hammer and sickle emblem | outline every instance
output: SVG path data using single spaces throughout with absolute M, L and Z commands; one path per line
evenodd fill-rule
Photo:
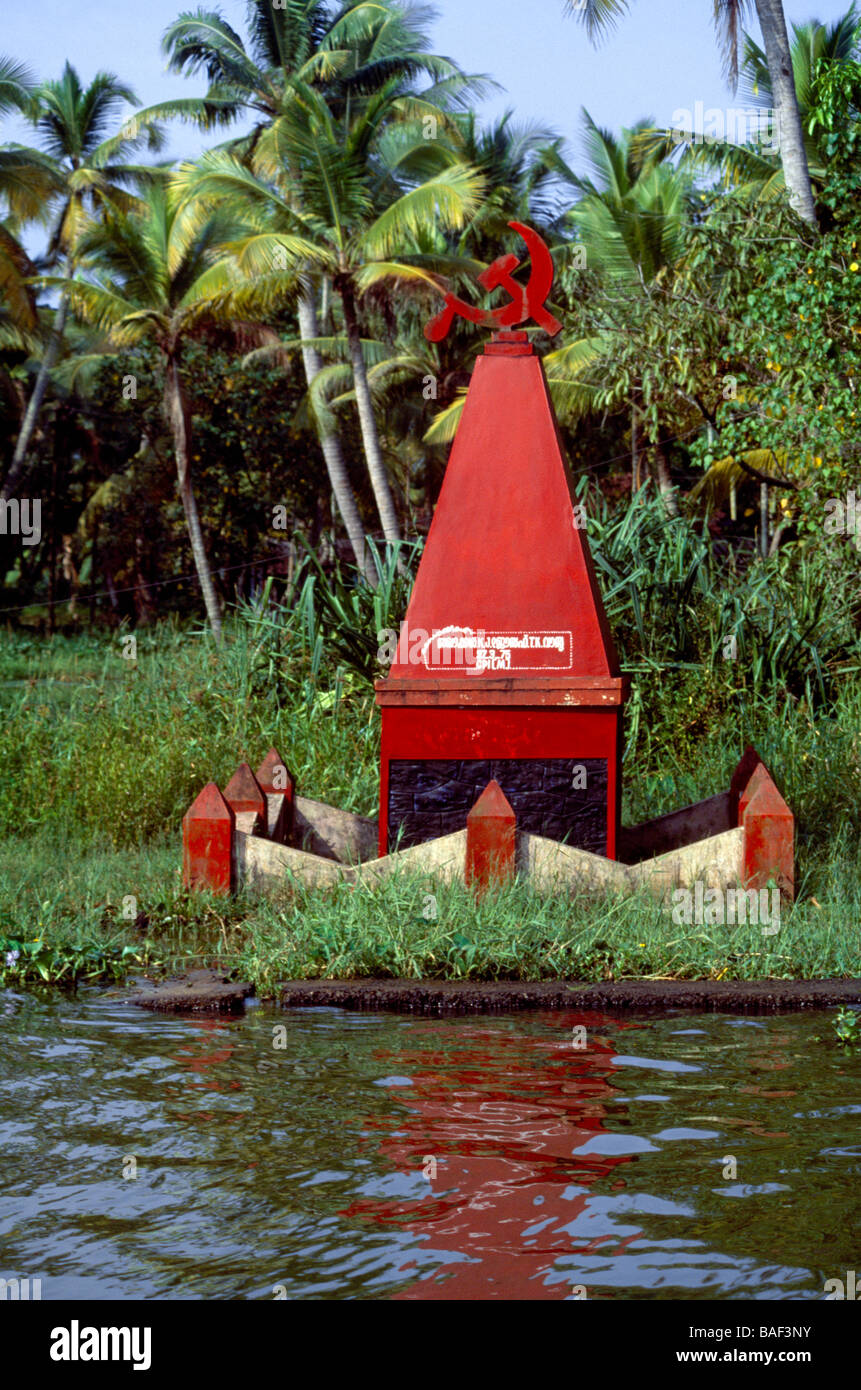
M 445 305 L 441 312 L 425 325 L 424 334 L 429 341 L 438 342 L 446 337 L 456 316 L 473 323 L 498 329 L 511 328 L 531 318 L 552 337 L 561 330 L 561 324 L 544 306 L 552 284 L 554 271 L 549 249 L 540 235 L 526 225 L 513 221 L 507 224 L 520 235 L 530 253 L 531 267 L 528 283 L 524 286 L 512 278 L 521 263 L 513 253 L 500 256 L 478 276 L 479 283 L 488 291 L 498 288 L 506 290 L 510 297 L 510 302 L 491 312 L 479 309 L 449 292 L 445 293 Z

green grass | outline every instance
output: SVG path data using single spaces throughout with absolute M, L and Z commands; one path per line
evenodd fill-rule
M 366 813 L 375 805 L 378 728 L 372 694 L 343 689 L 336 694 L 311 680 L 298 650 L 288 670 L 271 673 L 245 627 L 236 627 L 223 653 L 217 653 L 207 636 L 165 625 L 137 636 L 137 660 L 123 659 L 121 634 L 76 652 L 77 639 L 57 638 L 34 653 L 32 680 L 27 685 L 0 686 L 4 715 L 2 773 L 0 777 L 0 838 L 52 827 L 83 842 L 116 847 L 145 843 L 176 825 L 204 783 L 214 779 L 223 786 L 241 760 L 256 767 L 272 742 L 277 745 L 303 792 Z M 0 638 L 0 681 L 21 670 L 32 639 Z
M 678 927 L 669 911 L 647 895 L 560 898 L 536 893 L 521 881 L 479 898 L 462 884 L 441 885 L 424 878 L 397 876 L 375 887 L 342 885 L 325 891 L 287 884 L 277 898 L 241 894 L 231 900 L 181 891 L 178 838 L 144 848 L 86 853 L 40 838 L 0 845 L 0 983 L 38 979 L 38 973 L 23 945 L 42 942 L 39 958 L 59 984 L 77 978 L 117 979 L 126 969 L 173 970 L 209 964 L 251 981 L 264 996 L 286 978 L 414 978 L 539 980 L 563 977 L 586 981 L 649 977 L 687 979 L 808 978 L 857 975 L 861 956 L 861 885 L 856 878 L 852 902 L 801 903 L 783 913 L 779 934 L 768 938 L 758 926 Z M 16 948 L 23 954 L 8 967 L 5 953 Z
M 179 819 L 206 780 L 224 783 L 242 758 L 255 765 L 273 741 L 289 763 L 301 792 L 366 814 L 376 812 L 379 725 L 370 687 L 325 662 L 315 669 L 300 641 L 273 646 L 251 624 L 235 621 L 223 653 L 216 653 L 207 636 L 167 624 L 137 635 L 137 661 L 122 658 L 122 637 L 0 637 L 0 683 L 3 707 L 3 759 L 0 783 L 0 982 L 116 978 L 129 968 L 170 969 L 212 963 L 251 980 L 265 993 L 283 978 L 381 976 L 534 979 L 568 976 L 584 980 L 653 976 L 735 979 L 856 975 L 861 971 L 861 684 L 847 677 L 830 704 L 812 714 L 805 702 L 788 696 L 731 698 L 711 675 L 689 671 L 635 678 L 639 730 L 626 747 L 625 819 L 630 824 L 724 789 L 746 742 L 753 742 L 774 771 L 797 817 L 797 901 L 773 939 L 754 927 L 676 928 L 669 913 L 645 895 L 597 898 L 540 897 L 522 882 L 479 901 L 463 886 L 436 887 L 427 880 L 394 879 L 377 888 L 286 889 L 280 898 L 225 900 L 181 891 Z M 423 915 L 428 892 L 436 897 L 436 918 Z

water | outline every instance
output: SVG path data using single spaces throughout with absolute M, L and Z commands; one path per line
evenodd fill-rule
M 572 1298 L 758 1298 L 823 1299 L 825 1280 L 859 1268 L 861 1059 L 831 1042 L 830 1015 L 749 1018 L 673 1013 L 657 1017 L 549 1013 L 439 1020 L 316 1009 L 282 1013 L 254 1009 L 243 1019 L 187 1019 L 147 1014 L 93 990 L 77 1000 L 5 994 L 0 1003 L 0 1276 L 42 1278 L 42 1298 Z M 585 1025 L 586 1048 L 573 1046 Z

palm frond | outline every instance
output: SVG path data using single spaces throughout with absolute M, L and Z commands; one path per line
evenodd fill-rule
M 377 261 L 365 264 L 357 272 L 355 278 L 357 287 L 362 294 L 374 285 L 394 279 L 404 282 L 431 287 L 441 293 L 445 293 L 446 286 L 442 276 L 419 266 L 396 261 Z
M 723 58 L 724 73 L 733 90 L 737 89 L 739 73 L 739 45 L 742 21 L 751 8 L 750 0 L 714 0 L 714 24 Z
M 162 38 L 162 49 L 168 58 L 169 71 L 191 75 L 204 71 L 210 84 L 228 84 L 235 88 L 250 91 L 262 89 L 266 82 L 258 66 L 249 57 L 240 36 L 218 12 L 199 8 L 196 12 L 185 11 L 169 26 Z
M 35 78 L 27 67 L 8 56 L 0 55 L 0 115 L 14 109 L 23 110 L 35 84 Z
M 384 257 L 406 239 L 417 235 L 429 223 L 435 223 L 443 229 L 458 230 L 478 211 L 485 188 L 485 179 L 473 166 L 463 164 L 451 167 L 404 194 L 376 218 L 361 238 L 366 252 L 371 257 Z
M 626 14 L 629 7 L 628 0 L 565 0 L 565 9 L 575 15 L 585 26 L 589 37 L 593 42 L 614 28 L 620 18 Z
M 457 431 L 463 411 L 467 392 L 463 388 L 452 403 L 436 414 L 430 426 L 423 436 L 423 441 L 430 445 L 446 445 L 452 442 Z

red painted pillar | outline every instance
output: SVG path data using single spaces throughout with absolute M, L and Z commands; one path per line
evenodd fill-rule
M 744 830 L 743 878 L 745 887 L 759 889 L 767 887 L 770 880 L 780 889 L 782 895 L 790 901 L 794 898 L 794 817 L 765 767 L 760 763 L 753 773 L 739 798 L 738 819 Z
M 465 876 L 467 883 L 474 884 L 482 892 L 492 881 L 503 882 L 513 879 L 515 872 L 516 824 L 515 813 L 498 783 L 492 779 L 467 816 L 467 838 Z
M 220 894 L 229 894 L 233 887 L 233 858 L 232 854 L 235 814 L 214 782 L 210 782 L 200 793 L 182 821 L 183 839 L 183 883 L 186 888 L 204 888 Z
M 266 820 L 266 803 L 265 796 L 248 763 L 242 762 L 237 768 L 224 790 L 224 797 L 234 813 L 253 812 L 259 815 L 264 825 Z
M 257 770 L 256 780 L 269 802 L 269 835 L 280 843 L 288 843 L 293 829 L 295 805 L 295 785 L 294 780 L 278 750 L 272 745 Z M 273 803 L 272 798 L 278 798 L 277 803 Z

